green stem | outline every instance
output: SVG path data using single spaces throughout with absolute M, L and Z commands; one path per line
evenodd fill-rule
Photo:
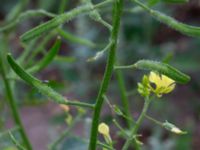
M 94 4 L 94 9 L 98 9 L 108 4 L 109 3 L 113 2 L 115 0 L 106 0 L 102 2 L 95 5 Z
M 6 77 L 6 64 L 4 58 L 5 60 L 5 57 L 3 53 L 4 53 L 2 49 L 0 55 L 1 59 L 0 57 L 0 67 L 3 80 L 5 87 L 5 92 L 7 96 L 9 105 L 10 105 L 11 110 L 13 118 L 18 127 L 20 127 L 19 131 L 25 145 L 28 150 L 32 150 L 32 147 L 26 134 L 21 120 L 17 105 L 12 92 L 11 86 L 9 82 Z M 5 38 L 4 40 L 6 40 Z
M 19 150 L 26 150 L 17 140 L 11 132 L 9 132 L 9 135 L 13 143 L 17 148 Z
M 14 132 L 19 130 L 20 128 L 17 126 L 14 127 L 9 129 L 8 129 L 5 131 L 0 133 L 0 138 L 4 138 L 2 137 L 9 135 L 9 132 Z
M 163 123 L 147 115 L 144 116 L 149 120 L 162 127 L 163 127 Z
M 131 64 L 133 65 L 121 66 L 114 66 L 115 71 L 116 70 L 121 69 L 131 69 L 136 68 L 135 64 Z
M 29 45 L 22 44 L 22 45 L 24 48 L 24 50 L 17 60 L 18 63 L 20 64 L 24 64 L 26 59 L 30 54 L 31 53 L 33 46 L 34 48 L 37 41 L 37 39 L 35 39 L 28 44 Z
M 104 101 L 103 96 L 106 92 L 112 75 L 115 59 L 115 55 L 117 47 L 117 43 L 118 35 L 120 24 L 121 16 L 123 5 L 123 0 L 118 0 L 114 2 L 113 6 L 114 10 L 113 17 L 114 17 L 113 22 L 113 27 L 111 37 L 111 41 L 113 41 L 113 42 L 110 49 L 106 67 L 103 80 L 97 97 L 96 104 L 94 110 L 92 122 L 92 124 L 90 136 L 89 150 L 96 150 L 97 137 L 98 131 L 97 133 L 100 116 L 100 114 L 103 102 Z
M 104 150 L 116 150 L 114 148 L 110 146 L 99 141 L 97 141 L 97 145 L 103 147 L 104 149 L 102 150 L 106 149 Z
M 51 150 L 55 150 L 58 144 L 60 144 L 63 139 L 67 136 L 72 129 L 73 127 L 74 129 L 74 127 L 77 123 L 78 122 L 79 122 L 81 118 L 83 115 L 84 114 L 79 114 L 73 121 L 67 129 L 63 131 L 57 139 L 51 144 L 50 143 L 49 149 Z
M 120 91 L 122 104 L 123 106 L 124 115 L 129 118 L 133 118 L 131 116 L 131 113 L 129 107 L 128 96 L 127 98 L 125 83 L 121 70 L 116 70 L 116 76 L 117 78 Z M 126 119 L 127 124 L 130 129 L 131 126 L 131 121 L 128 119 Z
M 144 105 L 142 112 L 139 117 L 135 125 L 131 131 L 131 133 L 129 137 L 126 141 L 122 149 L 122 150 L 126 150 L 128 149 L 130 144 L 131 144 L 133 139 L 136 139 L 134 138 L 137 133 L 138 129 L 140 126 L 143 120 L 148 109 L 149 105 L 151 101 L 152 100 L 148 98 L 150 97 L 146 97 Z M 137 143 L 136 141 L 135 143 Z
M 113 122 L 116 126 L 121 132 L 124 137 L 128 137 L 127 133 L 126 132 L 123 128 L 124 127 L 121 127 L 119 123 L 114 119 L 113 118 Z

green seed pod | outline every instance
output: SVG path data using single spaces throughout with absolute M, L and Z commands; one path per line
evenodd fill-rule
M 7 59 L 10 65 L 17 75 L 26 82 L 36 88 L 40 92 L 48 97 L 52 98 L 55 102 L 60 103 L 66 104 L 68 102 L 66 98 L 65 98 L 61 95 L 45 84 L 44 84 L 39 80 L 28 73 L 18 65 L 14 59 L 12 58 L 11 54 L 8 54 L 7 57 Z
M 199 38 L 200 34 L 200 27 L 188 25 L 180 22 L 171 17 L 164 14 L 158 11 L 151 11 L 152 16 L 156 18 L 159 21 L 178 31 L 182 33 L 183 34 L 190 36 L 198 36 Z
M 11 54 L 8 54 L 7 57 L 8 62 L 11 67 L 16 74 L 27 83 L 31 85 L 35 88 L 42 94 L 48 97 L 53 101 L 60 104 L 71 105 L 86 107 L 93 108 L 94 106 L 92 104 L 84 103 L 76 101 L 70 101 L 66 98 L 62 96 L 62 95 L 55 91 L 50 87 L 43 83 L 39 80 L 30 74 L 26 71 L 20 66 L 17 63 L 12 57 Z
M 152 9 L 146 5 L 145 5 L 139 1 L 137 0 L 131 0 L 136 3 L 145 10 L 153 17 L 157 20 L 167 25 L 175 30 L 176 30 L 183 34 L 190 36 L 199 37 L 200 35 L 200 27 L 196 26 L 193 26 L 182 23 L 169 16 L 166 15 L 158 11 Z
M 57 39 L 52 47 L 46 55 L 37 63 L 32 67 L 27 70 L 27 72 L 32 73 L 33 73 L 37 72 L 41 70 L 50 64 L 53 60 L 57 54 L 58 50 L 60 49 L 61 43 L 61 38 L 59 37 L 57 37 Z
M 70 11 L 68 12 L 57 16 L 49 21 L 47 21 L 47 22 L 40 25 L 24 33 L 20 38 L 22 41 L 23 42 L 27 42 L 36 37 L 40 36 L 40 35 L 48 32 L 56 28 L 60 25 L 66 22 L 71 20 L 78 15 L 84 12 L 86 12 L 92 9 L 91 6 L 87 5 L 85 5 L 80 7 L 70 10 L 72 11 Z
M 136 63 L 135 64 L 134 66 L 139 69 L 154 71 L 156 71 L 169 77 L 179 83 L 184 84 L 190 81 L 190 77 L 187 75 L 181 72 L 175 68 L 165 63 L 157 62 L 158 61 L 145 60 L 141 60 Z

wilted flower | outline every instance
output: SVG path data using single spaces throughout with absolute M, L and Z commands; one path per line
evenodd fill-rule
M 98 132 L 102 134 L 107 144 L 108 143 L 110 145 L 112 145 L 112 140 L 110 136 L 109 126 L 108 125 L 104 123 L 100 123 L 98 127 Z
M 59 105 L 61 108 L 62 109 L 66 112 L 69 112 L 70 109 L 69 106 L 62 104 Z
M 109 134 L 109 128 L 107 124 L 103 123 L 101 123 L 100 125 L 99 123 L 98 129 L 99 133 L 100 133 L 105 136 L 108 136 Z
M 182 134 L 183 132 L 183 131 L 176 127 L 175 127 L 171 129 L 171 132 L 173 132 L 177 134 Z

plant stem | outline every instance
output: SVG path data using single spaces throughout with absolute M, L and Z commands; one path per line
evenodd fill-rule
M 131 64 L 133 65 L 121 66 L 115 66 L 114 68 L 115 70 L 122 69 L 134 69 L 136 67 L 135 64 Z
M 123 128 L 124 127 L 121 127 L 119 123 L 114 119 L 113 118 L 113 122 L 116 126 L 121 132 L 124 137 L 128 137 L 127 133 L 126 132 Z
M 131 116 L 131 113 L 129 107 L 128 96 L 127 98 L 125 83 L 121 70 L 116 70 L 116 76 L 117 78 L 120 91 L 122 104 L 123 106 L 124 115 L 129 118 L 133 118 Z M 129 129 L 131 126 L 131 121 L 128 119 L 126 119 L 127 125 Z
M 103 149 L 104 150 L 116 150 L 114 148 L 110 146 L 99 141 L 97 141 L 97 145 L 102 147 Z
M 4 52 L 5 51 L 1 50 L 0 55 L 0 67 L 3 80 L 5 87 L 5 92 L 7 96 L 8 100 L 8 104 L 9 103 L 13 118 L 18 127 L 20 127 L 19 131 L 25 145 L 28 150 L 32 150 L 32 147 L 26 134 L 21 120 L 17 105 L 12 92 L 11 86 L 9 82 L 6 77 L 6 66 Z M 4 44 L 5 44 L 7 40 L 5 36 L 7 35 L 4 35 L 4 40 L 3 38 Z
M 55 150 L 58 144 L 60 144 L 64 138 L 68 135 L 72 128 L 74 128 L 74 127 L 77 123 L 78 122 L 79 122 L 81 118 L 83 115 L 84 114 L 79 114 L 73 121 L 67 129 L 63 131 L 60 135 L 55 141 L 50 144 L 49 149 L 51 150 Z
M 2 137 L 9 135 L 9 132 L 14 132 L 19 130 L 20 128 L 17 126 L 14 127 L 9 129 L 8 129 L 5 131 L 0 133 L 0 138 L 4 138 Z
M 94 9 L 100 8 L 108 4 L 109 3 L 115 1 L 113 0 L 106 0 L 102 2 L 95 5 L 94 4 Z
M 139 117 L 136 123 L 133 128 L 132 127 L 131 133 L 129 137 L 126 141 L 122 149 L 122 150 L 126 150 L 130 147 L 129 146 L 134 138 L 138 130 L 138 129 L 140 126 L 143 120 L 148 109 L 149 105 L 151 101 L 152 100 L 148 98 L 150 97 L 146 97 L 143 109 L 142 108 L 142 112 Z M 136 144 L 138 143 L 136 142 L 135 142 Z
M 163 123 L 147 115 L 145 115 L 146 118 L 158 125 L 162 127 L 163 127 Z
M 114 4 L 113 5 L 114 10 L 113 15 L 113 27 L 111 35 L 111 41 L 113 41 L 111 46 L 110 49 L 106 67 L 102 83 L 97 97 L 96 104 L 94 110 L 92 122 L 92 124 L 90 136 L 89 150 L 96 150 L 97 136 L 98 133 L 97 133 L 100 116 L 100 114 L 102 106 L 104 100 L 103 96 L 106 92 L 112 75 L 115 59 L 115 55 L 117 47 L 118 34 L 120 25 L 120 22 L 123 5 L 123 0 L 115 0 Z
M 17 140 L 11 132 L 9 132 L 9 135 L 13 143 L 17 148 L 19 150 L 26 150 Z

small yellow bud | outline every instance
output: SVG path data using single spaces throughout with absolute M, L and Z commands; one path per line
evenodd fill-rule
M 108 125 L 104 123 L 100 123 L 98 127 L 98 132 L 105 136 L 109 136 L 109 129 Z

